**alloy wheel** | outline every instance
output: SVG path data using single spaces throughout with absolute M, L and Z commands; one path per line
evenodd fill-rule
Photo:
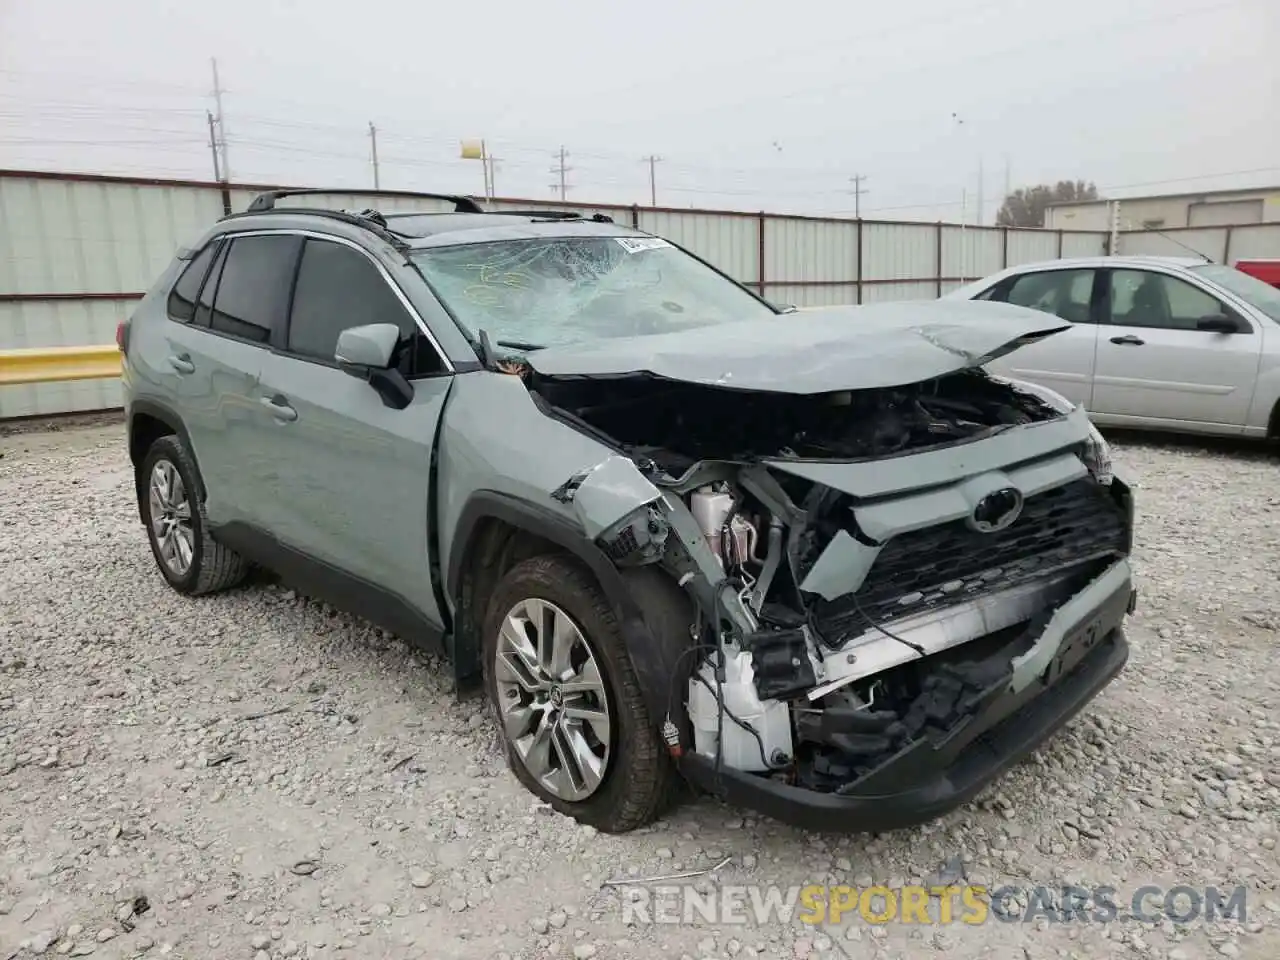
M 149 480 L 150 523 L 160 561 L 173 576 L 181 578 L 190 570 L 194 554 L 194 536 L 189 495 L 180 473 L 171 461 L 162 458 L 154 464 Z
M 610 757 L 613 731 L 608 692 L 595 654 L 579 626 L 564 610 L 545 600 L 530 597 L 518 603 L 504 616 L 496 648 L 494 671 L 499 712 L 506 734 L 523 766 L 550 794 L 567 801 L 581 801 L 593 794 L 603 782 Z

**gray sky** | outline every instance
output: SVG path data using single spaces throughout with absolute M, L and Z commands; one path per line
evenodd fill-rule
M 656 153 L 659 204 L 852 214 L 851 175 L 865 173 L 864 217 L 959 220 L 962 190 L 968 190 L 970 215 L 983 160 L 987 223 L 994 218 L 1009 166 L 1014 186 L 1078 176 L 1117 196 L 1280 183 L 1280 4 L 1273 0 L 897 0 L 684 1 L 488 0 L 482 3 L 225 0 L 213 5 L 134 0 L 0 0 L 0 166 L 211 178 L 205 111 L 211 106 L 210 56 L 219 58 L 233 180 L 370 187 L 368 122 L 378 124 L 383 187 L 481 191 L 481 165 L 459 159 L 459 140 L 484 136 L 498 159 L 498 194 L 549 199 L 554 151 L 562 144 L 569 150 L 571 201 L 648 202 L 648 172 L 640 157 Z

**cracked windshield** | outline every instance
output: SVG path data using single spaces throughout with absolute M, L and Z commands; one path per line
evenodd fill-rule
M 543 240 L 500 241 L 439 248 L 412 254 L 412 258 L 434 290 L 473 338 L 483 329 L 495 344 L 519 350 L 616 338 L 677 332 L 704 326 L 776 316 L 775 311 L 703 263 L 665 241 L 646 237 L 568 237 Z

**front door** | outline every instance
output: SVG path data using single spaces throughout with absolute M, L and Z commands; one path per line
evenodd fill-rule
M 1254 324 L 1207 290 L 1183 278 L 1155 270 L 1119 269 L 1108 271 L 1109 285 L 1105 301 L 1106 326 L 1100 327 L 1092 411 L 1111 423 L 1156 426 L 1197 425 L 1231 433 L 1242 431 L 1253 397 L 1263 337 Z M 1225 316 L 1238 320 L 1240 333 L 1222 333 L 1197 329 L 1202 318 Z
M 306 239 L 283 343 L 264 359 L 257 400 L 272 420 L 273 451 L 263 481 L 273 491 L 271 530 L 283 545 L 373 591 L 390 593 L 436 625 L 442 622 L 431 581 L 430 546 L 435 535 L 430 508 L 431 456 L 437 427 L 451 383 L 446 363 L 421 336 L 415 322 L 386 276 L 367 252 L 335 240 Z M 413 385 L 414 397 L 405 409 L 389 408 L 370 385 L 341 371 L 333 359 L 340 330 L 373 322 L 399 325 L 404 337 L 400 368 Z

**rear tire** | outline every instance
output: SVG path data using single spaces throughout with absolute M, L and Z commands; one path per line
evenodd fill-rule
M 673 797 L 678 777 L 647 710 L 641 688 L 611 606 L 587 569 L 569 556 L 548 554 L 520 562 L 505 574 L 489 598 L 482 634 L 485 687 L 499 725 L 511 770 L 525 787 L 559 812 L 607 833 L 624 833 L 657 819 Z M 543 643 L 553 638 L 574 652 L 554 656 Z M 592 716 L 592 723 L 573 726 L 573 716 Z M 541 669 L 552 660 L 560 665 Z
M 175 590 L 186 595 L 201 595 L 229 588 L 243 581 L 249 566 L 238 554 L 213 540 L 209 534 L 202 488 L 193 458 L 178 436 L 168 435 L 154 441 L 138 468 L 138 488 L 142 491 L 141 511 L 154 557 L 162 575 Z

